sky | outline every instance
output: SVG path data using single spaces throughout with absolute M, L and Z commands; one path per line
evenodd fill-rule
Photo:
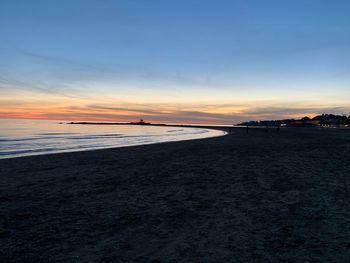
M 180 0 L 173 1 L 167 0 L 93 0 L 0 0 L 0 118 L 14 118 L 101 121 L 134 121 L 142 118 L 150 122 L 231 124 L 249 120 L 296 118 L 324 113 L 350 114 L 350 1 L 346 0 Z

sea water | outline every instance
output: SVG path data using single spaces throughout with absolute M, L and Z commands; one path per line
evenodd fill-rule
M 223 135 L 223 131 L 201 128 L 169 127 L 130 125 L 89 125 L 69 124 L 66 122 L 38 120 L 0 119 L 0 159 L 33 155 L 98 149 L 139 145 L 163 142 L 187 140 L 211 137 Z

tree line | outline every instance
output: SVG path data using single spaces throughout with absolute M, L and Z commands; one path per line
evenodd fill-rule
M 251 121 L 243 122 L 237 125 L 248 126 L 279 126 L 300 127 L 315 127 L 319 126 L 324 127 L 346 127 L 350 126 L 350 116 L 344 115 L 326 114 L 322 114 L 311 118 L 307 116 L 300 119 L 293 119 L 273 120 Z

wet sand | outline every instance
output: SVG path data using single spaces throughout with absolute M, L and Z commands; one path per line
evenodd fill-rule
M 244 129 L 235 129 L 233 134 L 215 138 L 132 147 L 19 158 L 0 160 L 0 262 L 264 262 L 350 262 L 350 130 L 300 129 L 282 129 L 279 135 L 272 132 L 265 134 L 262 129 L 250 130 L 248 135 Z

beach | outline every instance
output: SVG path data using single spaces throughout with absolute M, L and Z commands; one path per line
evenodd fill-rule
M 301 128 L 282 128 L 278 135 L 273 128 L 266 134 L 263 129 L 250 129 L 248 135 L 245 129 L 236 128 L 232 133 L 221 137 L 120 148 L 26 157 L 0 160 L 0 262 L 218 262 L 350 262 L 350 130 Z

